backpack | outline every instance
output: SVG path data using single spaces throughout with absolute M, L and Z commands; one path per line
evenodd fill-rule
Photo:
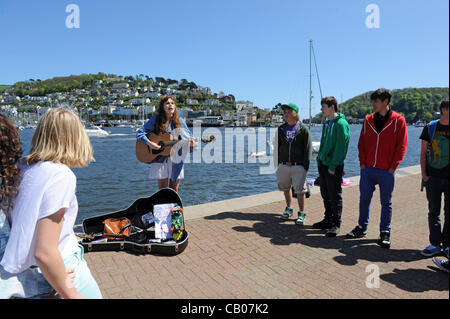
M 433 138 L 434 134 L 438 121 L 439 120 L 435 120 L 431 122 L 430 123 L 428 132 L 429 134 L 429 138 L 430 142 L 428 143 L 431 143 Z
M 430 122 L 428 130 L 429 140 L 427 145 L 426 160 L 427 166 L 430 166 L 431 161 L 432 149 L 432 143 L 435 131 L 437 126 L 438 120 L 435 120 Z

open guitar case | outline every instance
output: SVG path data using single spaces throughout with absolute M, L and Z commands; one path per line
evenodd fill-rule
M 154 222 L 149 225 L 144 225 L 141 217 L 149 212 L 153 212 L 154 205 L 175 203 L 183 208 L 182 202 L 177 192 L 169 188 L 162 188 L 150 197 L 137 199 L 131 206 L 126 209 L 85 219 L 82 224 L 84 233 L 89 235 L 102 233 L 104 227 L 103 220 L 110 218 L 120 218 L 124 217 L 128 218 L 133 226 L 137 227 L 140 231 L 132 233 L 129 237 L 118 239 L 108 239 L 108 241 L 99 242 L 98 238 L 91 239 L 87 238 L 83 238 L 79 243 L 84 247 L 85 252 L 104 251 L 128 251 L 140 254 L 153 253 L 167 255 L 175 255 L 183 252 L 187 246 L 189 237 L 188 232 L 185 230 L 184 217 L 183 213 L 183 220 L 184 230 L 179 240 L 173 240 L 157 242 L 152 242 L 155 238 L 155 232 L 152 228 Z

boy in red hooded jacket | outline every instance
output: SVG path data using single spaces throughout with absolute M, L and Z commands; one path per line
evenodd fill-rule
M 345 236 L 348 238 L 360 238 L 365 236 L 368 226 L 371 200 L 375 189 L 375 185 L 379 184 L 381 207 L 380 236 L 377 243 L 384 248 L 390 248 L 390 227 L 392 216 L 392 194 L 394 187 L 395 171 L 404 157 L 408 142 L 408 138 L 406 122 L 403 116 L 393 111 L 389 105 L 392 96 L 389 90 L 381 88 L 371 94 L 371 99 L 374 113 L 366 116 L 361 132 L 358 144 L 360 167 L 361 167 L 360 186 L 360 197 L 359 218 L 358 225 L 350 232 Z

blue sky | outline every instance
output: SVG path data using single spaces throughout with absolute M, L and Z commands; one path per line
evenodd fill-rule
M 390 88 L 449 86 L 449 2 L 444 0 L 414 1 L 394 0 L 370 1 L 352 0 L 323 0 L 311 1 L 289 0 L 200 0 L 140 1 L 60 0 L 38 1 L 0 0 L 0 29 L 2 33 L 0 44 L 0 84 L 9 84 L 30 78 L 39 79 L 75 74 L 104 72 L 125 75 L 145 74 L 180 80 L 184 78 L 203 86 L 208 86 L 215 92 L 223 91 L 240 99 L 249 99 L 262 108 L 270 108 L 279 102 L 293 102 L 299 104 L 301 116 L 307 117 L 309 100 L 309 40 L 313 39 L 323 95 L 333 95 L 340 101 L 379 87 Z M 72 3 L 80 7 L 80 29 L 66 28 L 66 6 Z M 378 5 L 380 12 L 380 28 L 366 28 L 366 6 L 372 3 Z M 313 115 L 320 110 L 320 93 L 314 77 Z

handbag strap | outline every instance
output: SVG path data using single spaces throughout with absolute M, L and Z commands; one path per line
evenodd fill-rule
M 128 223 L 122 227 L 120 231 L 117 235 L 119 235 L 123 233 L 127 228 L 131 227 L 131 223 Z

